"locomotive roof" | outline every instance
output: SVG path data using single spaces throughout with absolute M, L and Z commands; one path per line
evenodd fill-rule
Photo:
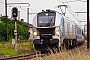
M 43 13 L 50 13 L 48 12 L 55 13 L 57 11 L 53 10 L 47 9 L 49 10 L 44 11 L 43 9 L 41 13 L 40 11 L 38 14 Z

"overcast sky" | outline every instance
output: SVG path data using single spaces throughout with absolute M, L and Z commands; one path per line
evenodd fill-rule
M 16 3 L 14 2 L 19 3 L 17 2 L 22 3 L 20 2 L 25 3 L 29 3 L 30 5 L 29 9 L 30 7 L 30 12 L 31 14 L 33 12 L 37 12 L 35 13 L 42 11 L 43 10 L 50 9 L 54 9 L 52 10 L 56 9 L 61 12 L 60 9 L 59 10 L 56 6 L 64 4 L 62 3 L 60 2 L 73 1 L 75 0 L 7 0 L 9 4 L 10 3 Z M 68 9 L 66 9 L 66 16 L 74 20 L 76 19 L 83 20 L 87 20 L 87 14 L 84 13 L 78 14 L 78 17 L 77 14 L 74 12 L 82 12 L 80 11 L 85 12 L 87 11 L 87 2 L 83 2 L 77 1 L 76 2 L 72 2 L 66 3 L 65 4 L 68 5 Z M 23 18 L 26 23 L 27 19 L 27 11 L 26 13 L 27 9 L 27 5 L 19 5 L 17 5 L 22 7 L 20 8 L 21 7 L 17 7 L 20 12 L 20 17 L 22 20 Z M 4 0 L 0 0 L 0 14 L 5 15 L 5 7 L 4 3 L 5 1 Z M 11 17 L 11 10 L 14 6 L 15 7 L 17 6 L 15 5 L 11 7 L 8 7 L 8 16 Z M 30 13 L 30 20 L 29 23 L 33 24 L 32 23 L 33 16 L 36 14 L 31 15 Z M 85 1 L 87 0 L 83 0 L 81 1 Z M 81 23 L 84 24 L 86 23 Z

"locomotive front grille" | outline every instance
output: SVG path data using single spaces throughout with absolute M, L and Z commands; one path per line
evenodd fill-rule
M 40 39 L 52 39 L 52 34 L 41 34 L 40 37 Z
M 50 39 L 52 39 L 52 35 L 50 34 L 41 34 L 40 37 L 40 42 L 42 42 L 42 44 L 50 44 Z

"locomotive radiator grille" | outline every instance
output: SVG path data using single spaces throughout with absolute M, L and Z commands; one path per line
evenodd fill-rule
M 41 34 L 40 38 L 40 42 L 42 42 L 42 44 L 50 44 L 50 39 L 52 39 L 52 34 Z
M 41 34 L 40 39 L 52 39 L 52 35 L 50 34 Z

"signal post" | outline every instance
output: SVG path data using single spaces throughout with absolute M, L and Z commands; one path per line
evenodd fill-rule
M 17 22 L 18 10 L 16 7 L 13 7 L 12 10 L 12 16 L 14 19 L 15 24 L 14 35 L 15 42 L 15 46 L 14 46 L 16 51 L 18 51 L 18 48 L 17 39 L 18 41 L 17 36 Z

